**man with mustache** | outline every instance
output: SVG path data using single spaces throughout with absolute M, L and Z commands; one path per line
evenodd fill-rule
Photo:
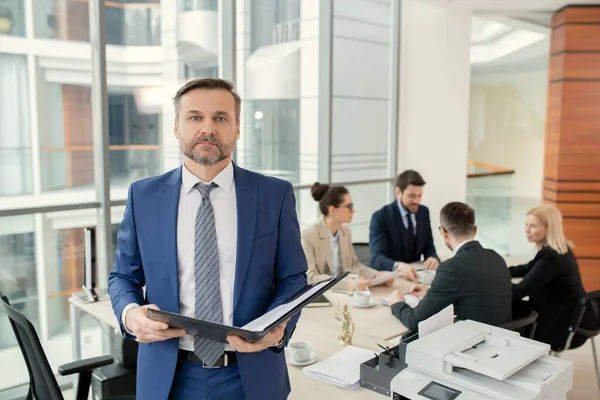
M 290 386 L 283 349 L 293 333 L 299 315 L 284 323 L 257 342 L 250 343 L 239 337 L 228 336 L 227 344 L 189 335 L 184 331 L 150 319 L 147 313 L 148 308 L 160 309 L 203 320 L 241 327 L 283 303 L 307 285 L 307 262 L 302 249 L 292 184 L 243 169 L 232 163 L 231 156 L 236 142 L 239 138 L 241 101 L 230 82 L 219 79 L 195 79 L 182 86 L 173 99 L 175 110 L 174 132 L 184 156 L 183 165 L 160 176 L 142 180 L 131 184 L 126 208 L 119 232 L 114 266 L 109 278 L 109 294 L 124 336 L 140 341 L 137 372 L 137 398 L 150 400 L 185 399 L 207 400 L 228 399 L 250 399 L 281 400 L 288 397 Z
M 425 182 L 419 173 L 413 170 L 406 170 L 397 177 L 395 192 L 397 200 L 377 211 L 371 216 L 369 241 L 370 249 L 370 266 L 375 269 L 392 271 L 399 270 L 404 278 L 416 281 L 416 273 L 410 263 L 423 260 L 425 269 L 436 269 L 439 264 L 439 260 L 434 245 L 429 212 L 428 208 L 421 203 Z

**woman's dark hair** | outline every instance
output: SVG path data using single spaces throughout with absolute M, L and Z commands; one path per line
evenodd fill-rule
M 324 216 L 328 215 L 330 206 L 337 207 L 341 206 L 344 200 L 345 195 L 349 193 L 345 187 L 341 186 L 331 186 L 327 184 L 322 184 L 315 182 L 311 188 L 311 193 L 314 200 L 318 202 L 319 206 L 319 209 Z

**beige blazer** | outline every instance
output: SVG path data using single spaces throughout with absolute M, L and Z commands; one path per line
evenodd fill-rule
M 332 276 L 333 254 L 327 225 L 322 217 L 317 222 L 305 228 L 302 232 L 302 244 L 308 264 L 308 270 L 307 274 L 309 283 L 317 282 Z M 360 276 L 366 279 L 373 279 L 378 271 L 361 264 L 356 255 L 353 247 L 350 229 L 346 226 L 341 226 L 339 233 L 339 244 L 340 250 L 341 268 L 344 272 L 349 270 L 353 267 L 358 267 Z

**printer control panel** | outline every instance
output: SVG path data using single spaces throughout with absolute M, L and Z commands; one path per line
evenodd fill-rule
M 462 392 L 460 391 L 434 381 L 432 381 L 417 393 L 425 398 L 433 400 L 453 400 L 457 399 Z

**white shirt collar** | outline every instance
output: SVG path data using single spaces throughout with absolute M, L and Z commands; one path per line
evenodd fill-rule
M 198 182 L 202 182 L 206 184 L 214 182 L 222 189 L 229 193 L 233 185 L 234 181 L 234 172 L 231 160 L 224 169 L 210 182 L 205 182 L 200 179 L 194 175 L 186 168 L 185 164 L 183 164 L 182 169 L 182 185 L 186 194 L 190 192 Z
M 465 244 L 469 242 L 476 240 L 474 239 L 469 239 L 465 241 L 464 241 L 457 246 L 454 250 L 454 254 L 456 254 L 461 247 Z

